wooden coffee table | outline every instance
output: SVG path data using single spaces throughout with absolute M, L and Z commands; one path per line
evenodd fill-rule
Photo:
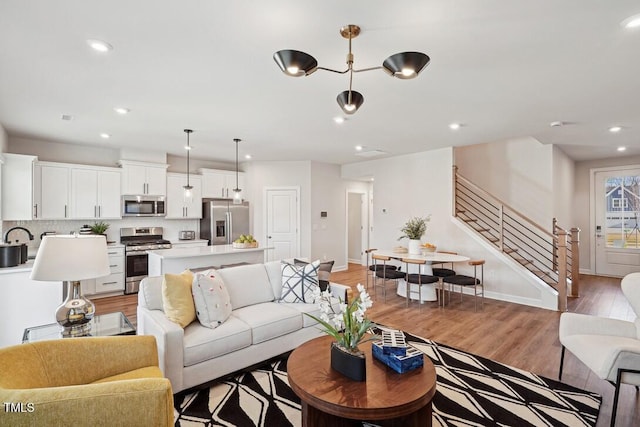
M 431 401 L 436 391 L 436 375 L 434 366 L 425 355 L 423 367 L 403 374 L 398 374 L 373 357 L 371 350 L 371 341 L 360 345 L 360 349 L 366 353 L 367 379 L 363 382 L 352 381 L 330 368 L 330 350 L 333 337 L 324 336 L 304 343 L 292 352 L 287 362 L 288 380 L 291 387 L 302 401 L 302 427 L 327 426 L 362 426 L 361 421 L 370 421 L 382 426 L 432 426 L 432 406 Z

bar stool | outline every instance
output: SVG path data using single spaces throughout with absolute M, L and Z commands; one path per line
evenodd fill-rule
M 411 290 L 411 284 L 418 284 L 418 302 L 421 308 L 422 306 L 422 302 L 421 295 L 422 285 L 436 283 L 434 282 L 439 282 L 440 278 L 430 275 L 420 274 L 420 267 L 426 264 L 426 260 L 419 260 L 415 259 L 403 258 L 402 260 L 406 265 L 406 273 L 405 277 L 406 289 L 406 307 L 410 306 L 409 305 L 411 293 L 417 293 Z M 414 274 L 409 274 L 409 264 L 416 265 L 418 266 L 418 273 Z
M 374 263 L 374 271 L 375 275 L 374 280 L 374 292 L 377 296 L 376 288 L 380 286 L 383 288 L 383 296 L 385 304 L 386 302 L 386 282 L 393 279 L 396 283 L 396 288 L 398 280 L 405 277 L 404 273 L 396 269 L 396 266 L 387 265 L 387 261 L 391 261 L 391 257 L 378 255 L 374 253 L 372 256 Z M 381 285 L 378 285 L 378 279 L 382 279 Z M 382 261 L 382 264 L 377 263 Z
M 462 303 L 463 292 L 463 288 L 472 286 L 474 289 L 474 311 L 477 311 L 477 296 L 481 294 L 481 306 L 483 310 L 484 296 L 483 269 L 486 260 L 480 259 L 478 260 L 472 260 L 467 263 L 472 266 L 473 266 L 474 270 L 473 276 L 461 275 L 448 276 L 443 278 L 443 281 L 452 285 L 452 287 L 456 285 L 460 286 L 460 297 Z M 480 293 L 478 293 L 478 289 L 480 289 Z M 478 272 L 478 266 L 480 271 Z
M 382 269 L 384 265 L 375 265 L 371 263 L 371 253 L 378 249 L 373 248 L 369 248 L 364 251 L 366 255 L 367 269 L 366 274 L 367 272 L 366 281 L 366 288 L 368 291 L 370 276 L 372 280 L 375 278 L 375 274 L 376 268 Z M 385 267 L 391 270 L 395 270 L 398 268 L 393 265 L 388 265 Z

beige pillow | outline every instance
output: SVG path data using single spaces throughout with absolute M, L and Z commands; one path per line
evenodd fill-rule
M 186 270 L 179 274 L 164 274 L 162 286 L 162 295 L 164 311 L 168 319 L 178 324 L 183 328 L 187 326 L 196 319 L 195 308 L 192 293 L 193 272 Z
M 231 314 L 232 309 L 231 302 L 228 292 L 224 283 L 216 270 L 211 269 L 203 273 L 198 273 L 194 275 L 192 290 L 196 313 L 197 318 L 203 326 L 210 328 L 215 328 L 222 324 Z

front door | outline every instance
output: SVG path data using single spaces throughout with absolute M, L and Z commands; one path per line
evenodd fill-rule
M 274 248 L 266 251 L 267 255 L 266 257 L 269 261 L 300 257 L 299 248 L 299 189 L 295 188 L 283 188 L 281 189 L 266 189 L 265 217 L 266 219 L 266 241 L 268 246 Z
M 595 220 L 595 274 L 620 277 L 632 272 L 640 271 L 640 217 L 640 169 L 624 169 L 620 170 L 610 170 L 596 171 L 594 176 Z

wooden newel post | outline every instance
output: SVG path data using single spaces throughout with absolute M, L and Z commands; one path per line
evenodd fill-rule
M 567 311 L 567 237 L 568 233 L 566 230 L 559 228 L 557 233 L 558 243 L 558 310 L 562 312 Z
M 573 297 L 579 297 L 580 284 L 579 271 L 580 265 L 579 260 L 580 256 L 579 249 L 579 238 L 580 228 L 575 227 L 570 230 L 570 238 L 572 258 L 571 261 L 571 291 L 570 295 Z

